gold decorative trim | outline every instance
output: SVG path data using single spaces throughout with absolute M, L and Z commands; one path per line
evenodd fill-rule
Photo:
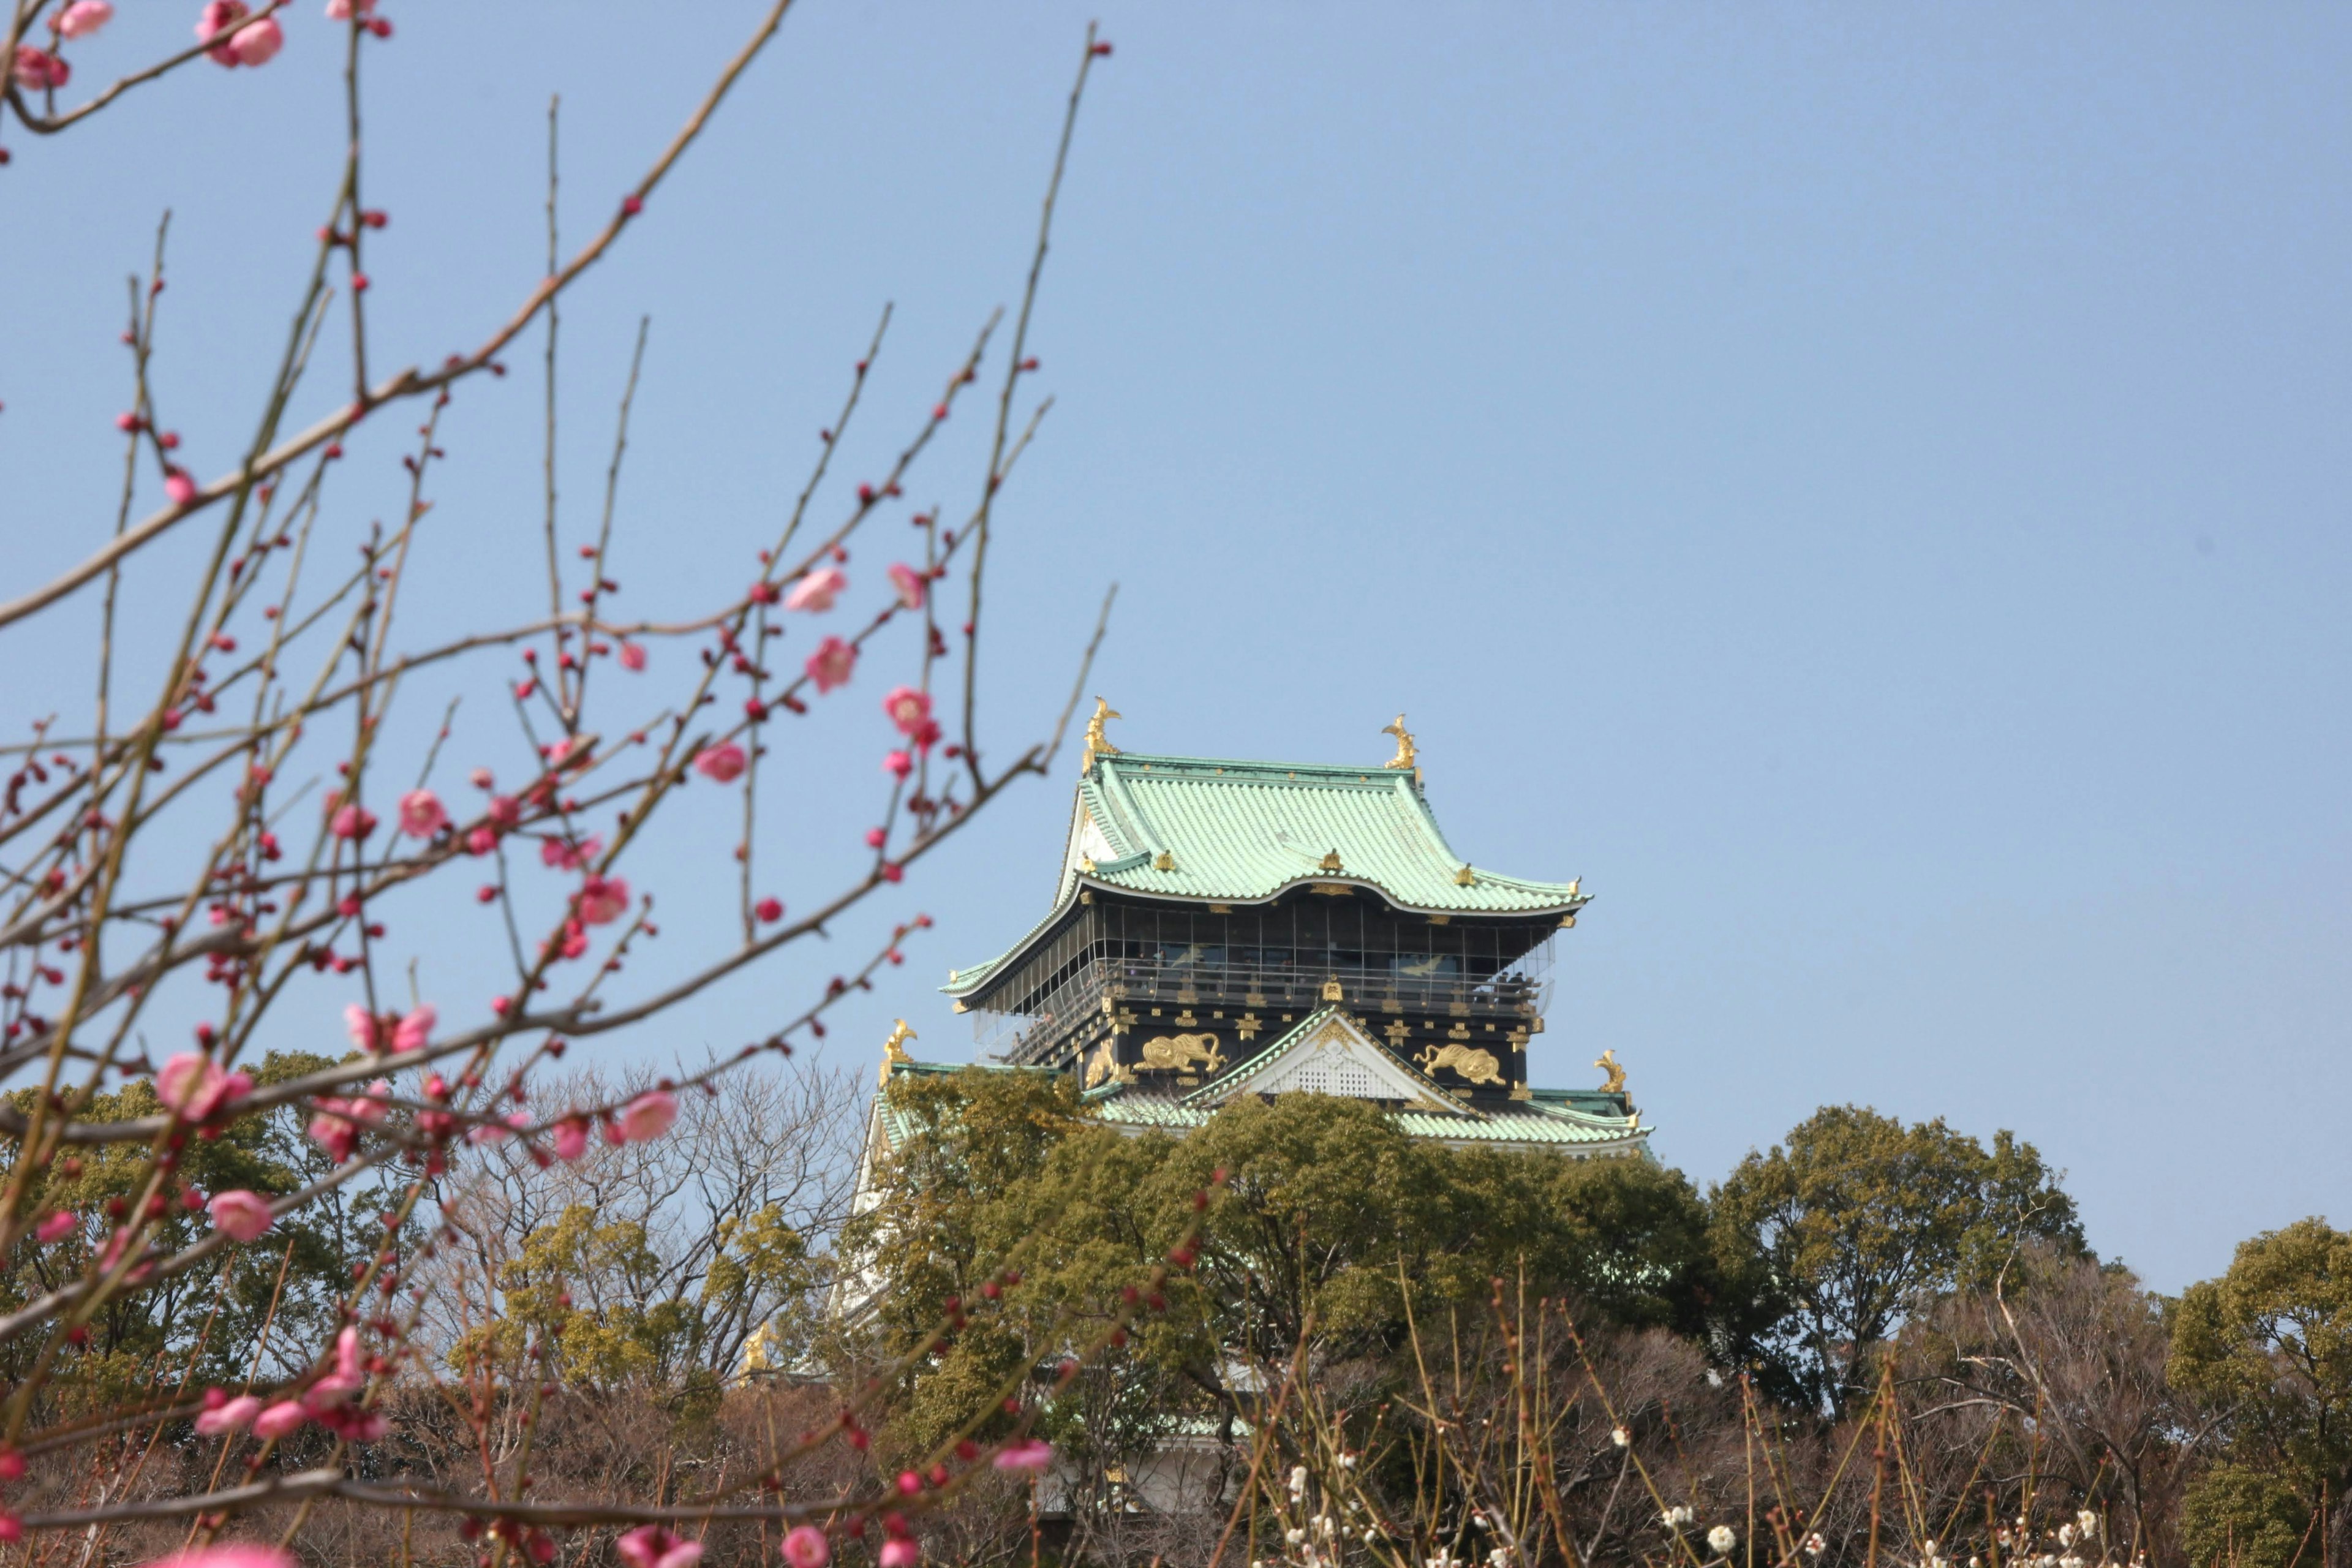
M 1405 727 L 1405 715 L 1400 712 L 1392 723 L 1383 728 L 1381 732 L 1394 737 L 1397 742 L 1396 755 L 1381 765 L 1388 770 L 1413 770 L 1417 773 L 1417 749 L 1412 736 Z
M 1337 1003 L 1344 1001 L 1344 995 L 1341 984 L 1335 974 L 1328 977 L 1321 986 L 1320 999 L 1325 1002 Z
M 1091 771 L 1098 756 L 1119 754 L 1119 748 L 1108 741 L 1105 732 L 1106 720 L 1124 718 L 1120 713 L 1110 709 L 1105 700 L 1097 696 L 1096 711 L 1088 720 L 1083 735 L 1082 774 Z
M 1153 863 L 1153 869 L 1160 871 L 1173 871 L 1177 867 L 1171 853 L 1163 850 L 1156 858 Z
M 893 1030 L 884 1043 L 878 1082 L 886 1087 L 895 1068 L 912 1065 L 913 1060 L 905 1048 L 905 1042 L 919 1037 L 905 1020 L 901 1018 L 896 1021 Z
M 1328 873 L 1339 873 L 1345 869 L 1339 851 L 1335 847 L 1325 855 L 1318 864 L 1318 870 Z
M 1471 866 L 1465 863 L 1454 872 L 1454 881 L 1455 885 L 1465 887 L 1475 885 L 1476 879 L 1475 874 Z

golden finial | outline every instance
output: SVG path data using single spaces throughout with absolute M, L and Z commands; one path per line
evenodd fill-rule
M 1122 714 L 1109 708 L 1106 700 L 1097 695 L 1096 710 L 1087 721 L 1083 736 L 1082 773 L 1091 770 L 1097 758 L 1102 755 L 1118 754 L 1120 749 L 1108 741 L 1105 732 L 1106 720 L 1124 718 Z
M 1401 711 L 1391 725 L 1383 728 L 1381 732 L 1394 737 L 1398 742 L 1396 755 L 1382 765 L 1385 769 L 1395 770 L 1412 769 L 1418 775 L 1417 751 L 1413 737 L 1405 728 L 1405 716 Z
M 893 1029 L 884 1045 L 884 1054 L 879 1075 L 880 1082 L 886 1086 L 895 1067 L 912 1065 L 913 1059 L 905 1049 L 905 1042 L 918 1037 L 905 1019 L 897 1019 Z
M 1601 1090 L 1606 1093 L 1619 1093 L 1623 1090 L 1626 1076 L 1623 1067 L 1614 1058 L 1613 1047 L 1605 1050 L 1592 1065 L 1604 1070 L 1608 1076 Z

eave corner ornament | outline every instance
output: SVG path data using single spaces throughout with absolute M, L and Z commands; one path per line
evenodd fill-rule
M 1604 1070 L 1608 1076 L 1601 1088 L 1603 1093 L 1618 1093 L 1622 1091 L 1626 1079 L 1625 1068 L 1615 1059 L 1612 1047 L 1605 1050 L 1592 1065 Z
M 1381 732 L 1394 737 L 1397 742 L 1396 755 L 1381 765 L 1388 770 L 1412 770 L 1418 778 L 1417 750 L 1413 737 L 1405 727 L 1405 715 L 1400 712 L 1391 725 L 1384 727 Z
M 886 1086 L 895 1067 L 912 1065 L 913 1059 L 905 1048 L 905 1042 L 918 1037 L 907 1022 L 902 1018 L 896 1021 L 893 1030 L 884 1043 L 882 1062 L 879 1076 L 879 1081 Z
M 1091 771 L 1098 756 L 1118 754 L 1120 749 L 1108 741 L 1105 732 L 1105 724 L 1108 720 L 1123 718 L 1122 714 L 1109 708 L 1106 700 L 1097 695 L 1096 710 L 1087 721 L 1083 738 L 1082 773 Z

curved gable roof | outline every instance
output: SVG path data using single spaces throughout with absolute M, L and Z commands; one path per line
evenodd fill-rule
M 1009 968 L 1089 886 L 1184 902 L 1263 903 L 1303 883 L 1349 883 L 1375 890 L 1398 908 L 1416 913 L 1523 916 L 1568 915 L 1590 900 L 1576 886 L 1515 879 L 1473 867 L 1452 851 L 1434 820 L 1415 772 L 1370 766 L 1250 762 L 1136 753 L 1097 756 L 1079 784 L 1071 837 L 1053 911 L 1000 958 L 950 974 L 947 993 L 967 996 Z

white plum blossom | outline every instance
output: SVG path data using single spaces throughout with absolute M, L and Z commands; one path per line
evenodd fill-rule
M 1710 1549 L 1718 1554 L 1728 1554 L 1733 1549 L 1737 1542 L 1736 1532 L 1728 1526 L 1720 1524 L 1710 1529 L 1707 1535 L 1707 1542 Z

